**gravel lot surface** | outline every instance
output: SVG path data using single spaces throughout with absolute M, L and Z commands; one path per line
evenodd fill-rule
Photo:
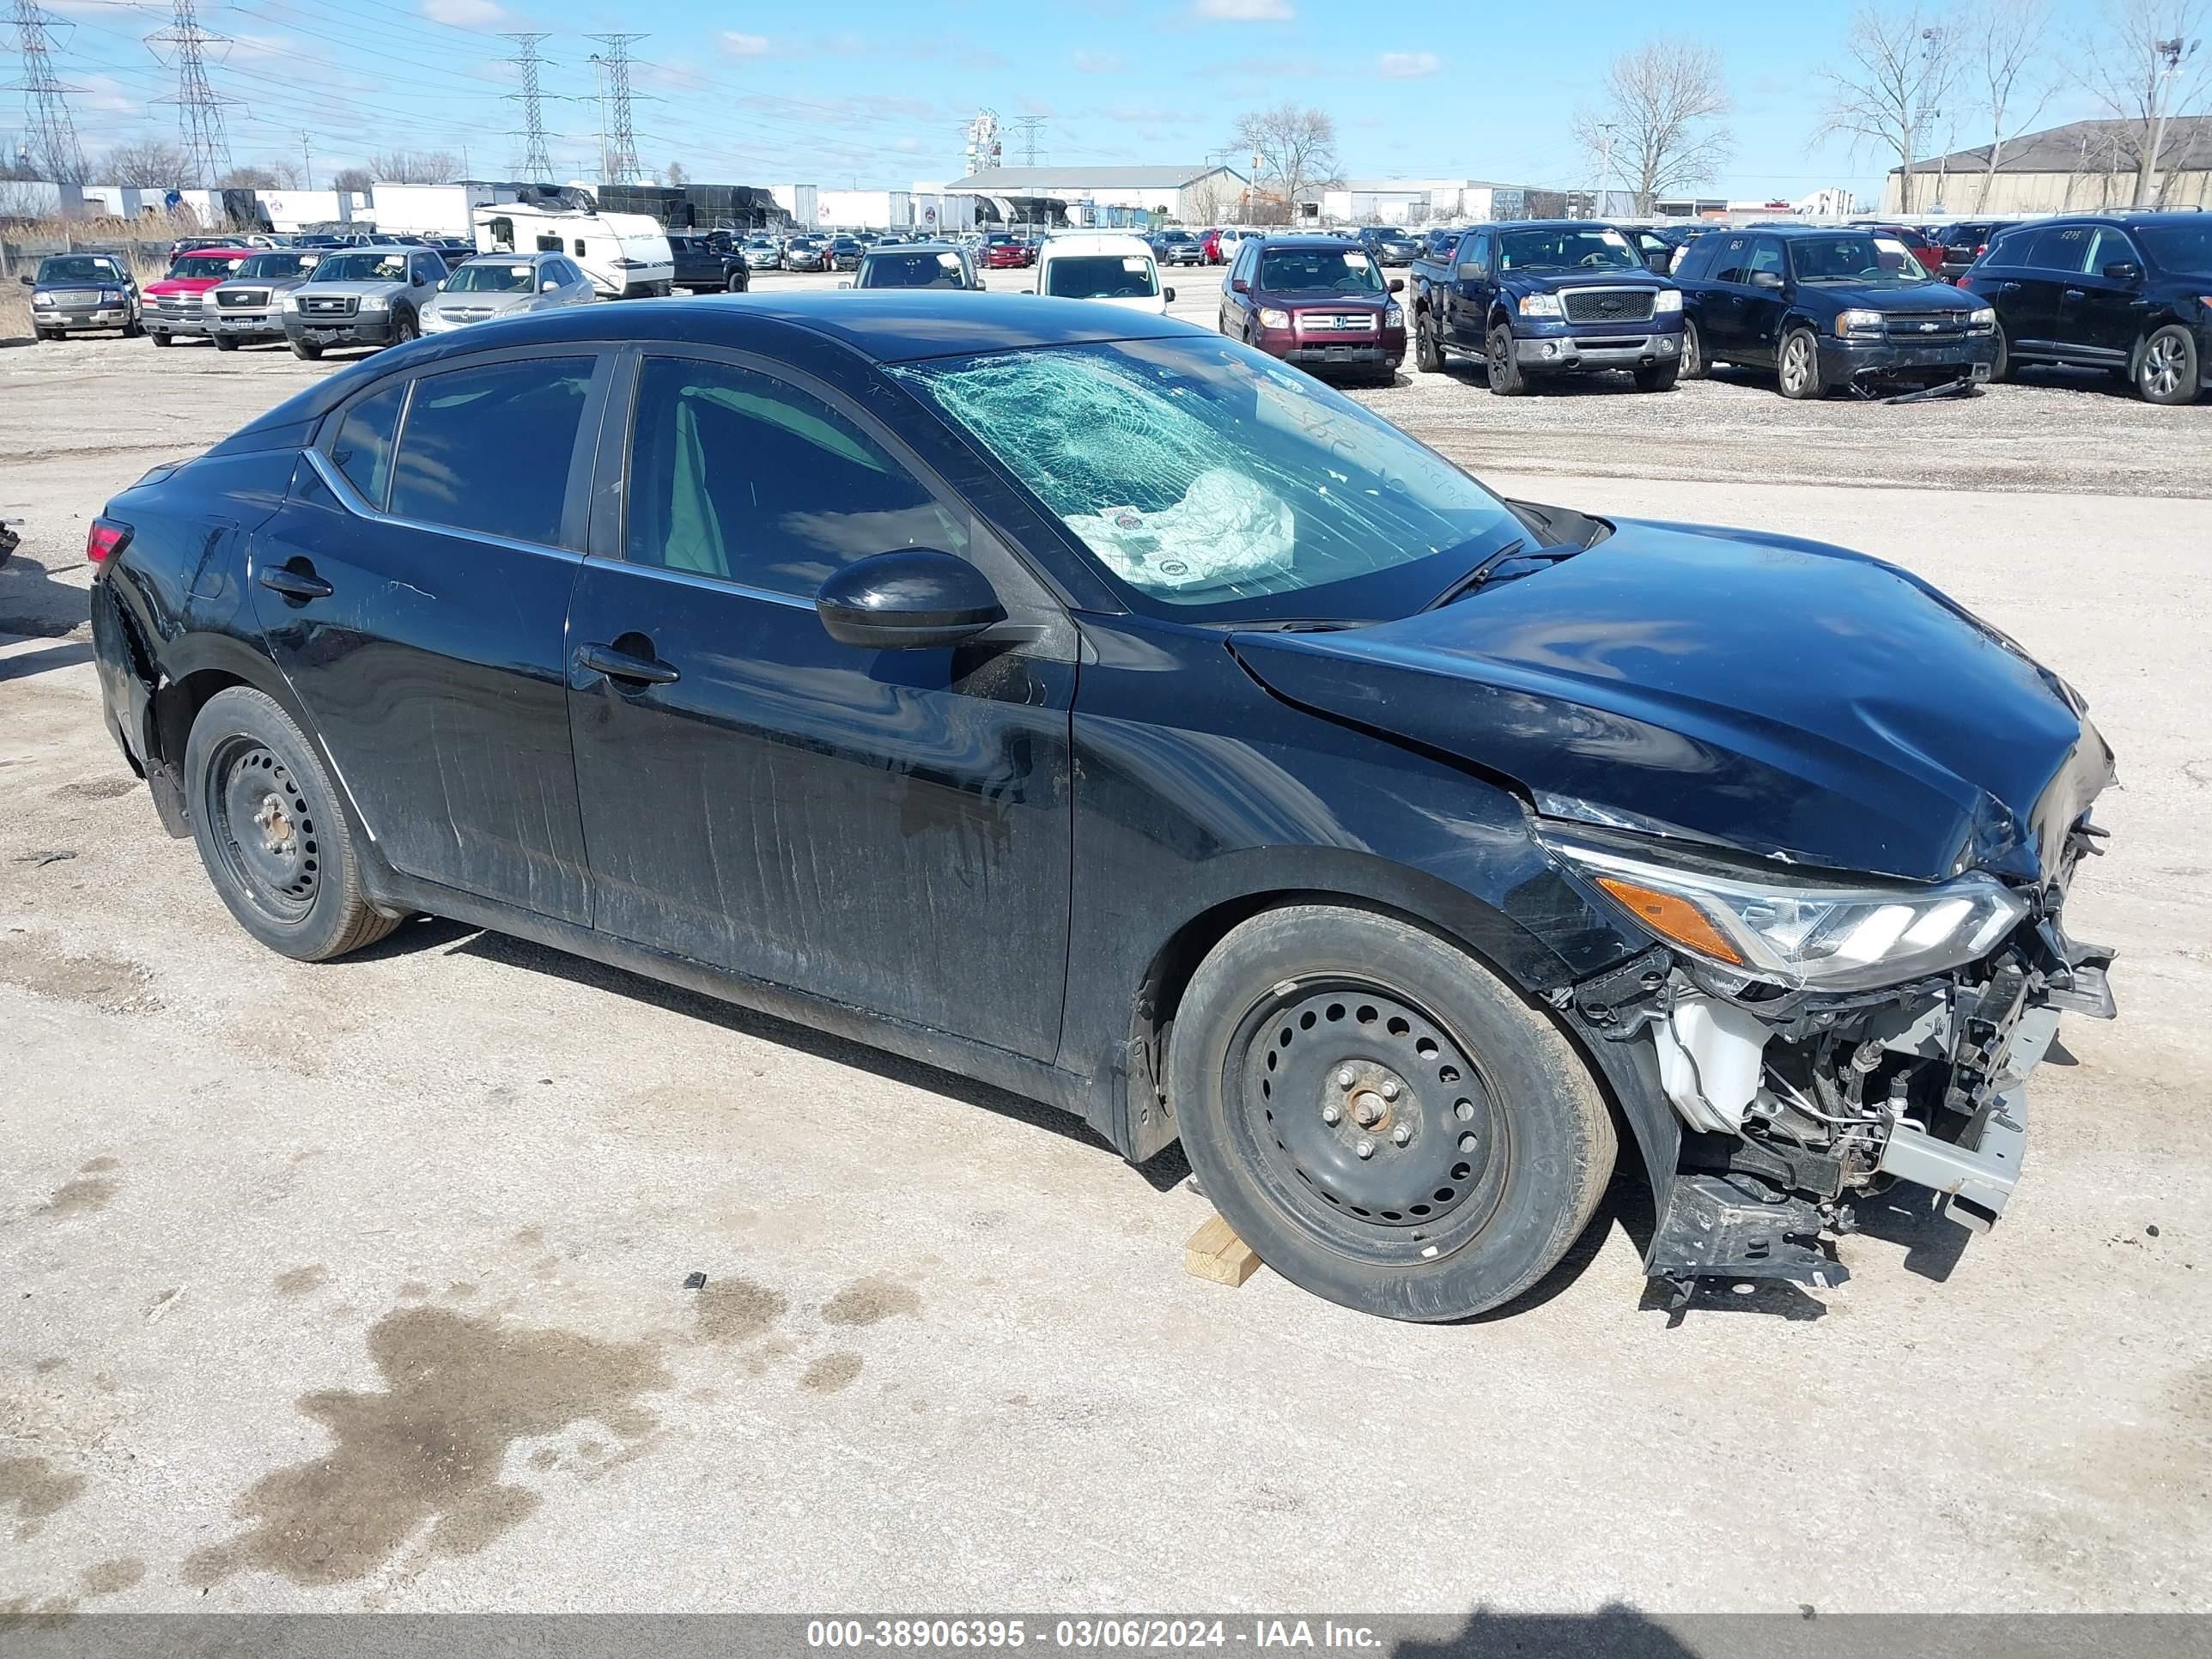
M 1234 1292 L 1185 1276 L 1180 1250 L 1208 1208 L 1170 1170 L 1134 1172 L 1062 1118 L 992 1091 L 533 947 L 428 921 L 339 964 L 295 966 L 240 933 L 101 733 L 84 629 L 83 525 L 112 492 L 327 372 L 285 354 L 98 341 L 0 352 L 0 515 L 27 520 L 24 551 L 0 573 L 0 1614 L 88 1609 L 1321 1607 L 2212 1611 L 2212 408 L 2167 410 L 2057 381 L 1920 409 L 1791 404 L 1747 380 L 1656 395 L 1489 397 L 1464 371 L 1359 396 L 1508 489 L 1595 511 L 1736 522 L 1845 542 L 1920 570 L 2011 633 L 2085 690 L 2122 761 L 2109 857 L 2084 871 L 2075 926 L 2119 946 L 2120 1023 L 2068 1022 L 2065 1063 L 2039 1073 L 2028 1171 L 2011 1214 L 1985 1239 L 1890 1211 L 1841 1248 L 1856 1277 L 1832 1292 L 1709 1293 L 1678 1319 L 1645 1292 L 1635 1239 L 1650 1205 L 1626 1180 L 1566 1264 L 1509 1316 L 1449 1329 L 1383 1324 L 1309 1298 L 1267 1272 Z

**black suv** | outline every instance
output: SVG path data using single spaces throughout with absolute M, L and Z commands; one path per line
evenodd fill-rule
M 744 292 L 749 290 L 749 269 L 745 258 L 732 248 L 708 235 L 672 233 L 668 236 L 674 270 L 673 287 L 697 292 Z
M 1996 310 L 1999 325 L 1996 377 L 2027 362 L 2101 368 L 2131 382 L 2145 399 L 2164 404 L 2187 404 L 2199 398 L 2212 367 L 2212 214 L 2128 212 L 2053 219 L 2012 228 L 1999 236 L 1960 283 Z
M 1972 295 L 1933 278 L 1904 243 L 1872 230 L 1777 227 L 1713 232 L 1690 245 L 1676 270 L 1685 317 L 1680 373 L 1697 379 L 1718 362 L 1775 369 L 1784 397 L 1816 399 L 1835 387 L 1875 380 L 1984 380 L 1991 377 L 1998 348 L 1993 313 Z
M 1947 280 L 1955 282 L 1966 272 L 2001 234 L 2014 227 L 2015 221 L 1972 221 L 1940 227 L 1927 233 L 1940 248 L 1939 273 Z

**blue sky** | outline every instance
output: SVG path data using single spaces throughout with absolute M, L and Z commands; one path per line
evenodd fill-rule
M 634 124 L 647 165 L 680 161 L 697 181 L 895 185 L 961 173 L 962 127 L 979 106 L 1044 118 L 1039 155 L 1053 163 L 1175 163 L 1231 151 L 1238 113 L 1285 98 L 1328 109 L 1339 122 L 1340 161 L 1349 176 L 1472 177 L 1543 185 L 1588 183 L 1589 170 L 1569 136 L 1572 111 L 1594 95 L 1607 56 L 1653 33 L 1654 9 L 1621 0 L 1581 0 L 1571 32 L 1553 40 L 1526 16 L 1467 5 L 1392 9 L 1343 0 L 841 0 L 833 4 L 728 7 L 669 0 L 200 0 L 203 26 L 231 38 L 210 57 L 210 78 L 224 95 L 234 161 L 300 160 L 304 131 L 317 177 L 391 148 L 463 150 L 476 177 L 511 175 L 520 158 L 506 30 L 546 29 L 545 118 L 561 177 L 590 177 L 599 147 L 589 33 L 639 30 Z M 1737 104 L 1735 157 L 1718 186 L 1738 198 L 1797 197 L 1831 183 L 1875 192 L 1884 162 L 1813 137 L 1824 93 L 1811 70 L 1847 25 L 1844 0 L 1766 9 L 1680 14 L 1683 33 L 1702 18 L 1736 24 L 1719 36 Z M 141 40 L 166 22 L 166 8 L 117 0 L 44 0 L 62 21 L 56 68 L 70 85 L 84 147 L 174 133 L 173 111 L 151 102 L 173 91 L 173 80 Z M 2054 99 L 2045 125 L 2092 112 L 2078 94 Z M 1962 148 L 1985 137 L 1968 116 L 1957 132 Z

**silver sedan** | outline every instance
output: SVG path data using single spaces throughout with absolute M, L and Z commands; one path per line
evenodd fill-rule
M 424 334 L 437 333 L 496 318 L 593 301 L 598 295 L 590 278 L 570 259 L 557 252 L 481 255 L 457 265 L 438 287 L 436 294 L 419 310 L 421 328 Z

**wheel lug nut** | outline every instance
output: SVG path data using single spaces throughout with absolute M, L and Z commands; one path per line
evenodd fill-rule
M 1362 1138 L 1357 1144 L 1355 1149 L 1358 1156 L 1363 1159 L 1370 1158 L 1376 1150 L 1375 1144 L 1370 1139 Z
M 1339 1070 L 1335 1077 L 1336 1084 L 1341 1088 L 1348 1090 L 1352 1087 L 1356 1080 L 1356 1075 L 1351 1068 L 1346 1067 Z
M 1332 1102 L 1324 1105 L 1321 1112 L 1325 1123 L 1334 1126 L 1340 1121 L 1343 1115 L 1340 1107 Z
M 1401 1085 L 1395 1079 L 1383 1080 L 1380 1087 L 1380 1091 L 1385 1101 L 1395 1101 L 1401 1092 Z
M 1407 1146 L 1412 1138 L 1412 1132 L 1407 1126 L 1401 1124 L 1394 1128 L 1392 1138 L 1394 1144 L 1401 1147 Z
M 1476 1150 L 1478 1143 L 1475 1136 L 1471 1133 L 1464 1133 L 1458 1139 L 1461 1151 L 1471 1152 Z

